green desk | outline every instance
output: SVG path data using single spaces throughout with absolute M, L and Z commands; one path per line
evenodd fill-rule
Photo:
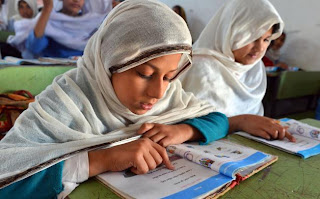
M 47 86 L 51 84 L 54 78 L 58 75 L 62 74 L 71 69 L 76 68 L 73 66 L 9 66 L 5 67 L 0 67 L 0 93 L 2 93 L 17 90 L 26 90 L 30 91 L 34 95 L 36 95 L 43 91 Z
M 320 198 L 320 155 L 311 157 L 307 159 L 303 159 L 298 156 L 289 154 L 248 139 L 242 137 L 237 135 L 232 135 L 227 138 L 234 142 L 242 144 L 270 154 L 276 155 L 280 158 L 276 163 L 258 173 L 244 181 L 221 197 L 223 199 L 273 199 L 281 199 L 288 198 L 297 199 Z M 69 195 L 70 199 L 108 199 L 119 198 L 102 184 L 94 178 L 83 183 Z M 320 121 L 312 119 L 305 119 L 301 121 L 320 128 Z

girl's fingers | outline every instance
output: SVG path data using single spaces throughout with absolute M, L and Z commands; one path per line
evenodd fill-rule
M 155 150 L 150 150 L 150 153 L 156 164 L 156 166 L 160 165 L 163 161 L 163 159 L 159 153 L 154 149 Z
M 143 123 L 137 132 L 137 134 L 141 135 L 144 134 L 153 128 L 155 124 L 151 123 L 144 123 L 144 125 Z
M 289 141 L 294 142 L 296 142 L 296 138 L 291 134 L 287 131 L 285 131 L 285 137 L 289 139 Z
M 146 173 L 151 170 L 152 170 L 156 168 L 158 164 L 157 164 L 155 159 L 150 152 L 144 155 L 144 159 L 148 167 L 148 170 L 144 172 Z
M 256 136 L 262 137 L 263 138 L 267 140 L 270 140 L 271 138 L 270 133 L 269 135 L 266 131 L 262 130 L 260 130 L 256 132 Z
M 166 137 L 166 135 L 165 134 L 157 133 L 159 132 L 155 133 L 153 133 L 155 134 L 148 138 L 150 139 L 154 142 L 158 143 L 159 145 L 159 141 Z
M 162 159 L 162 163 L 169 169 L 174 170 L 174 167 L 170 161 L 167 153 L 166 149 L 158 144 L 154 143 L 155 147 L 154 147 L 158 153 L 161 157 Z
M 146 162 L 143 156 L 139 156 L 135 161 L 133 167 L 131 169 L 132 172 L 136 174 L 143 174 L 148 172 L 149 170 L 148 164 Z

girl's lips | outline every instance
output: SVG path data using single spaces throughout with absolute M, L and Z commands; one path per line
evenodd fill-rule
M 153 104 L 147 103 L 140 103 L 142 109 L 145 110 L 151 110 L 153 106 Z
M 250 57 L 255 59 L 259 56 L 258 55 L 254 54 L 249 54 Z

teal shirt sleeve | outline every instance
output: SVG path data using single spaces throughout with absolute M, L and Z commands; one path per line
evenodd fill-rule
M 62 174 L 64 161 L 59 163 L 48 168 L 31 176 L 20 181 L 14 183 L 4 188 L 0 189 L 0 198 L 21 199 L 21 198 L 44 199 L 44 198 L 48 199 L 52 199 L 56 198 L 59 193 L 63 191 L 62 178 Z
M 209 114 L 201 117 L 186 120 L 180 123 L 184 124 L 188 124 L 196 128 L 201 132 L 205 139 L 204 141 L 200 141 L 200 144 L 204 145 L 216 140 L 220 139 L 224 137 L 228 134 L 229 126 L 228 118 L 223 114 L 219 112 L 213 112 Z

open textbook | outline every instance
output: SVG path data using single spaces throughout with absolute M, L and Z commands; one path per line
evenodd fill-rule
M 288 131 L 296 138 L 296 142 L 291 142 L 287 139 L 281 140 L 274 140 L 270 141 L 262 138 L 256 137 L 244 132 L 237 132 L 236 134 L 243 136 L 247 138 L 255 140 L 280 149 L 285 151 L 291 153 L 301 156 L 305 158 L 316 155 L 320 153 L 320 129 L 300 122 L 293 119 L 284 118 L 280 120 L 281 125 L 288 126 Z
M 21 65 L 42 65 L 47 66 L 54 65 L 58 65 L 75 66 L 77 61 L 77 58 L 57 58 L 43 57 L 36 59 L 24 59 L 8 56 L 7 56 L 2 60 L 0 60 L 0 66 Z
M 143 175 L 135 175 L 129 170 L 121 172 L 107 172 L 97 176 L 98 179 L 113 190 L 117 194 L 122 197 L 127 198 L 151 199 L 154 198 L 185 198 L 204 198 L 208 196 L 211 198 L 216 198 L 222 195 L 243 180 L 266 167 L 276 161 L 278 157 L 263 153 L 254 149 L 242 146 L 223 139 L 212 143 L 208 145 L 200 145 L 196 143 L 173 145 L 167 147 L 168 154 L 171 161 L 175 168 L 174 170 L 169 170 L 163 165 Z

